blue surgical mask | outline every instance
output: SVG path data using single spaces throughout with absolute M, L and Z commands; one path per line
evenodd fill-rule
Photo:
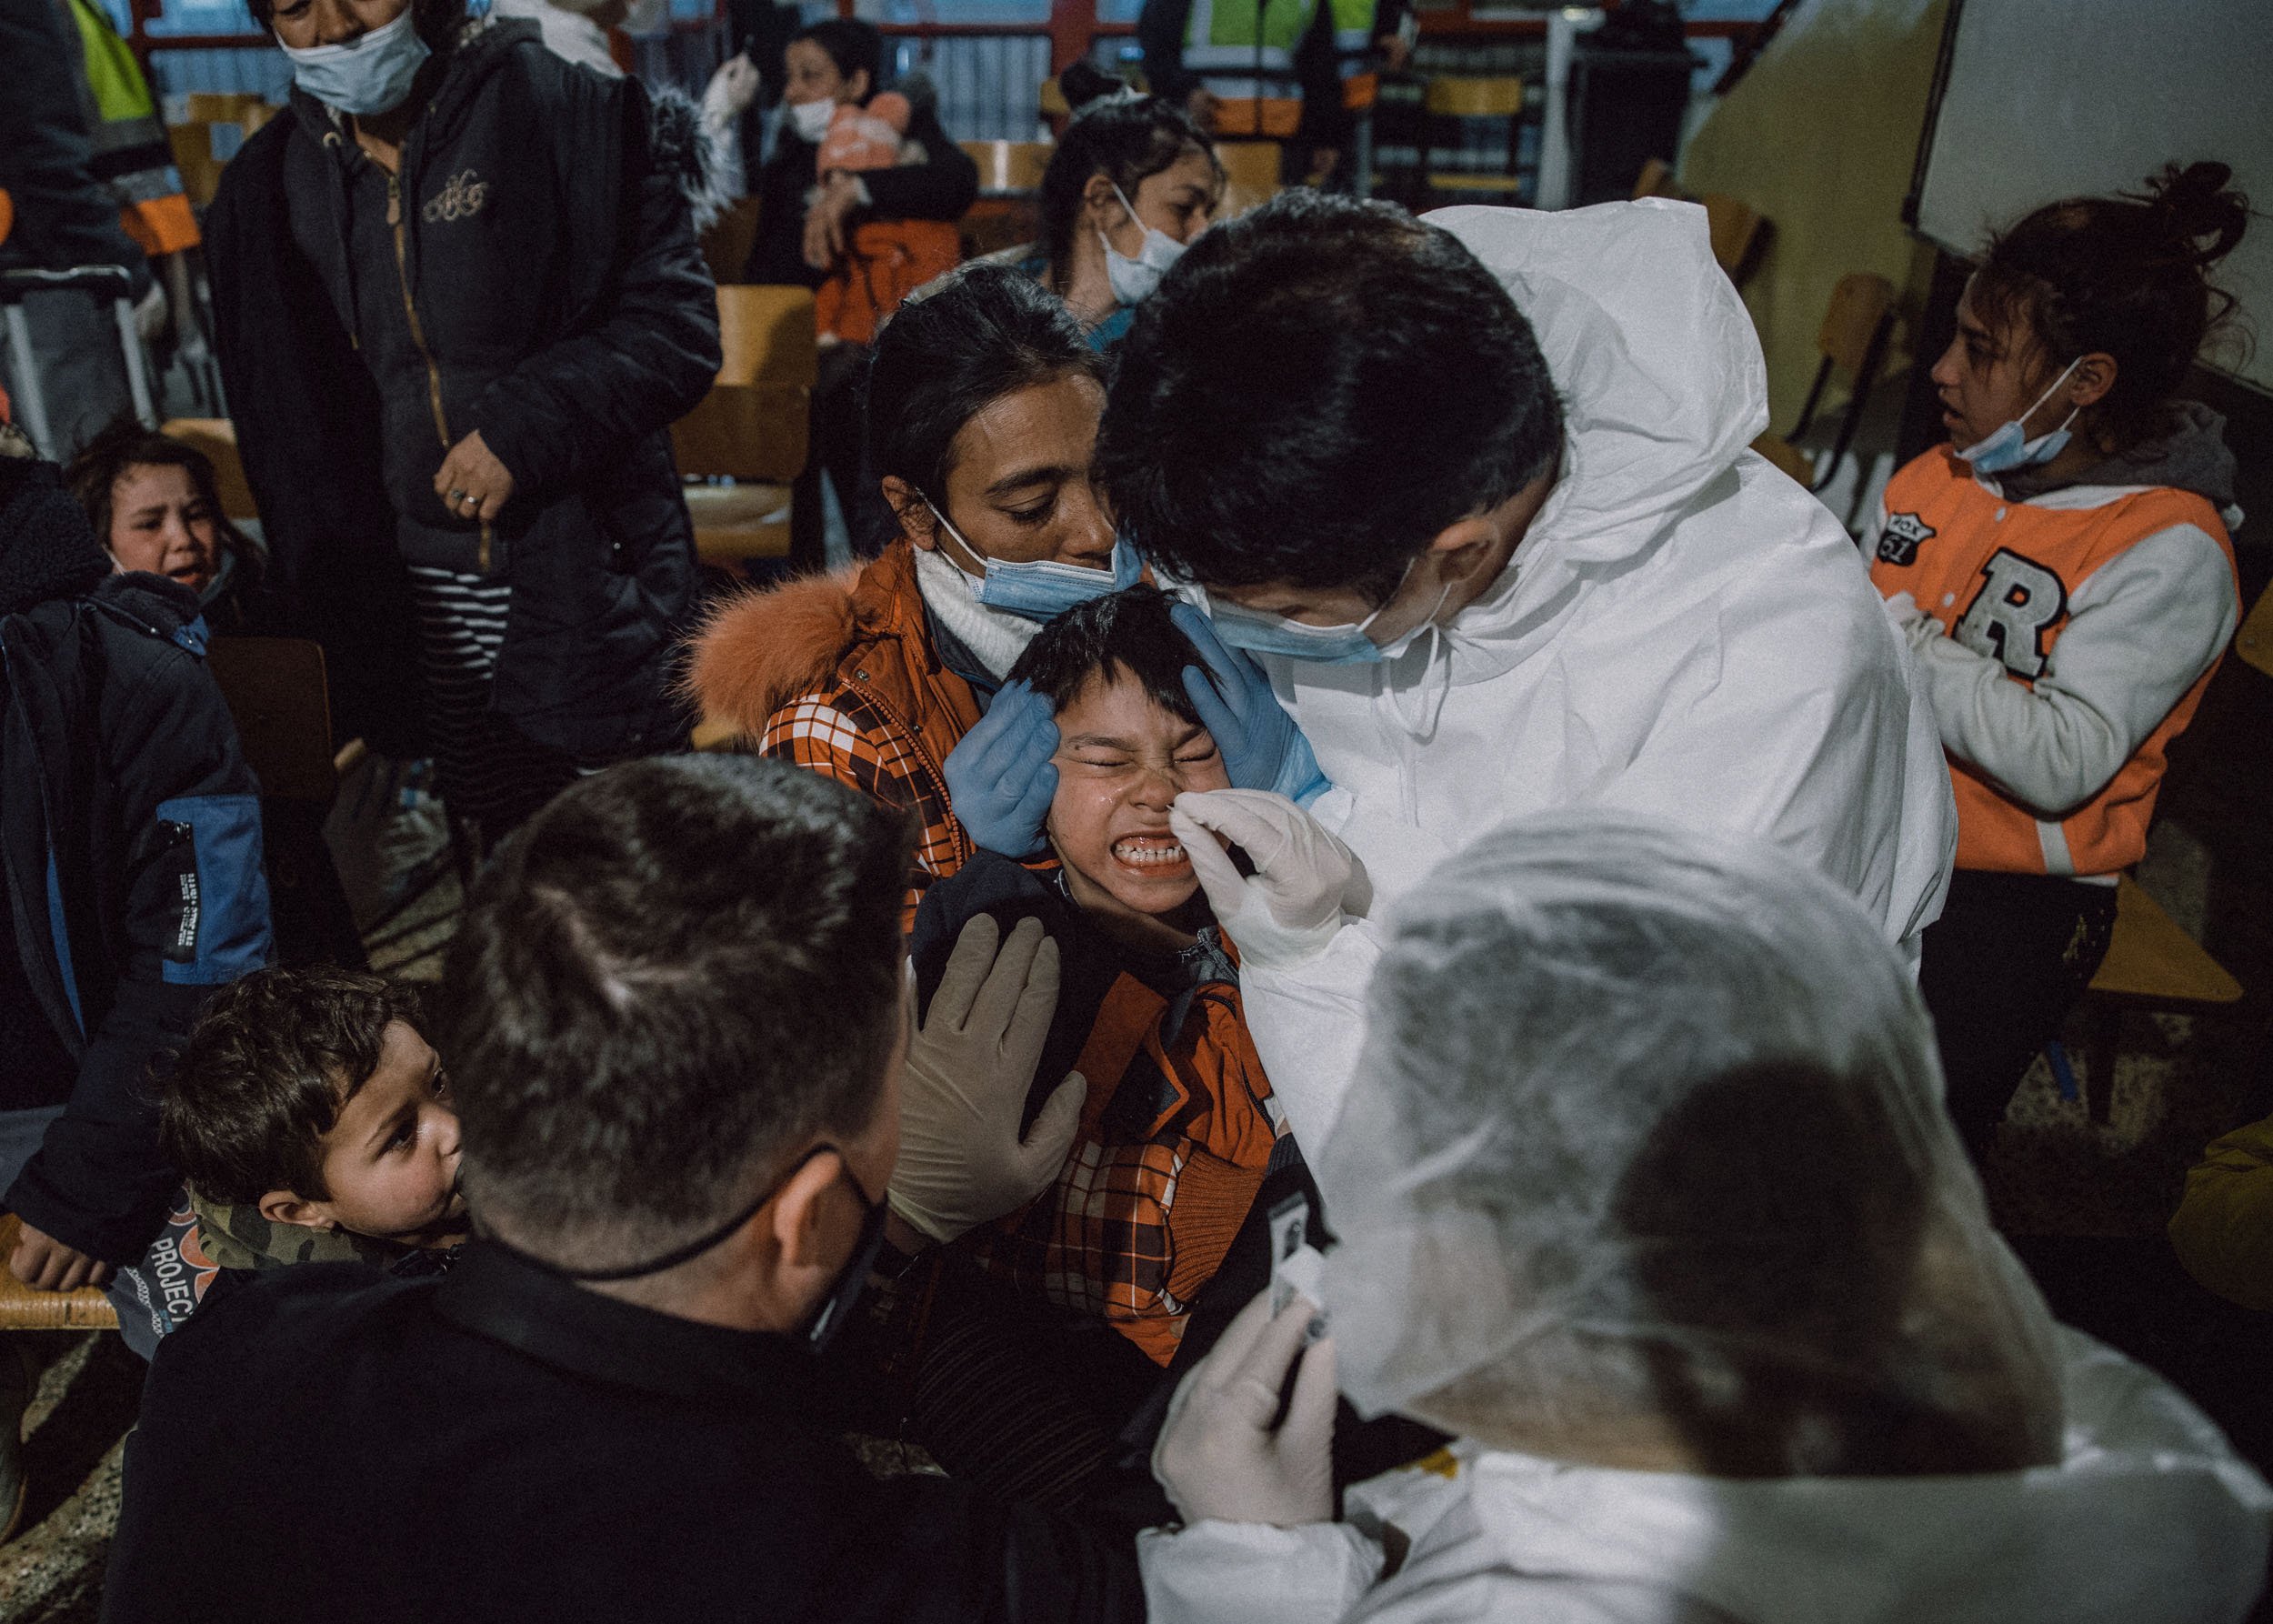
M 1118 253 L 1102 229 L 1097 234 L 1106 254 L 1108 278 L 1116 301 L 1122 306 L 1133 306 L 1150 296 L 1157 288 L 1162 276 L 1184 255 L 1187 246 L 1156 227 L 1146 226 L 1116 184 L 1113 191 L 1131 218 L 1145 233 L 1136 258 Z
M 984 556 L 970 545 L 937 505 L 926 498 L 941 526 L 978 568 L 962 567 L 966 577 L 977 574 L 973 594 L 981 605 L 1036 622 L 1046 622 L 1068 609 L 1136 584 L 1141 576 L 1142 559 L 1124 537 L 1116 536 L 1110 571 L 1048 560 L 1012 562 Z
M 2058 456 L 2070 441 L 2069 427 L 2080 409 L 2073 410 L 2058 427 L 2031 441 L 2025 438 L 2025 422 L 2064 384 L 2082 357 L 2070 363 L 2020 418 L 2009 420 L 1968 448 L 1956 453 L 1978 475 L 1989 475 L 2044 464 Z
M 304 48 L 283 47 L 293 65 L 295 83 L 308 95 L 340 112 L 358 116 L 378 115 L 398 107 L 409 94 L 415 76 L 431 52 L 413 28 L 413 8 L 407 8 L 393 21 L 345 43 Z
M 1451 583 L 1447 580 L 1432 612 L 1406 632 L 1384 644 L 1369 637 L 1370 628 L 1401 593 L 1413 566 L 1409 565 L 1396 591 L 1362 621 L 1334 626 L 1313 626 L 1275 614 L 1246 608 L 1235 603 L 1209 598 L 1204 606 L 1218 635 L 1227 643 L 1251 653 L 1276 655 L 1316 664 L 1342 665 L 1384 662 L 1399 657 L 1430 628 L 1449 593 Z

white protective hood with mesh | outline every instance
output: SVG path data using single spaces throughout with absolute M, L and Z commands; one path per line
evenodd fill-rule
M 1398 904 L 1368 1000 L 1369 1035 L 1348 1105 L 1315 1160 L 1339 1246 L 1328 1254 L 1326 1282 L 1344 1391 L 1367 1413 L 1398 1409 L 1478 1436 L 1496 1415 L 1526 1439 L 1677 1439 L 1705 1452 L 1733 1451 L 1729 1473 L 1915 1469 L 1919 1457 L 1958 1463 L 2054 1458 L 2060 1423 L 2051 1323 L 2040 1298 L 1988 1225 L 1978 1184 L 1941 1108 L 1931 1028 L 1901 957 L 1851 898 L 1773 849 L 1622 812 L 1564 812 L 1520 821 L 1473 845 Z

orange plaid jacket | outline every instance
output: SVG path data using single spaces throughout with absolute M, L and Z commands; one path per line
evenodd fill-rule
M 1073 1068 L 1090 1081 L 1082 1123 L 1055 1182 L 1026 1208 L 959 1241 L 982 1266 L 1049 1301 L 1104 1318 L 1162 1367 L 1176 1354 L 1195 1294 L 1215 1275 L 1258 1194 L 1285 1122 L 1244 1022 L 1234 957 L 1213 935 L 1170 967 L 1153 965 L 1141 978 L 1126 955 L 1087 925 L 1048 875 L 985 853 L 926 901 L 912 945 L 920 992 L 926 1000 L 961 927 L 978 912 L 992 913 L 1006 930 L 1018 917 L 1039 916 L 1060 946 L 1059 1009 L 1035 1081 L 1040 1096 Z
M 931 883 L 956 871 L 976 849 L 950 808 L 942 764 L 982 713 L 970 685 L 943 664 L 930 637 L 909 546 L 902 539 L 860 570 L 807 577 L 731 599 L 712 612 L 693 639 L 686 687 L 705 717 L 726 719 L 762 753 L 826 774 L 880 803 L 911 810 L 921 827 L 903 923 L 912 928 L 916 907 Z

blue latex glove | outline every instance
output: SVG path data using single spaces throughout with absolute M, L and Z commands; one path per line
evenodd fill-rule
M 1005 685 L 977 725 L 957 744 L 944 765 L 952 810 L 976 846 L 1020 860 L 1040 849 L 1044 824 L 1059 777 L 1052 760 L 1060 740 L 1050 703 L 1022 682 Z
M 1274 792 L 1306 807 L 1330 787 L 1304 734 L 1277 699 L 1267 677 L 1251 657 L 1222 642 L 1207 616 L 1192 605 L 1179 602 L 1171 608 L 1172 622 L 1200 649 L 1209 673 L 1187 666 L 1182 677 L 1188 696 L 1220 751 L 1233 787 Z

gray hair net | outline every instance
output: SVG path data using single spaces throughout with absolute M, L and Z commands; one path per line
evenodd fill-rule
M 1324 1277 L 1344 1391 L 1368 1415 L 1395 1409 L 1502 1446 L 1615 1465 L 1663 1459 L 1667 1444 L 1713 1476 L 1997 1471 L 2058 1459 L 2060 1413 L 2051 1321 L 2040 1298 L 1988 1224 L 1980 1189 L 1944 1113 L 1930 1025 L 1902 958 L 1853 899 L 1776 849 L 1616 811 L 1587 808 L 1528 819 L 1500 829 L 1443 864 L 1394 911 L 1368 997 L 1368 1037 L 1347 1101 L 1315 1162 L 1336 1246 Z

